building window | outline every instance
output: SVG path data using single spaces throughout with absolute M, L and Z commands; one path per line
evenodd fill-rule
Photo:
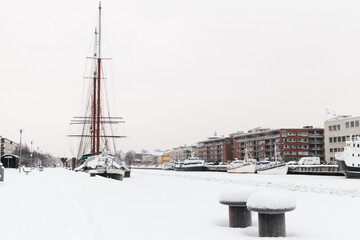
M 346 137 L 344 136 L 342 136 L 342 142 L 345 142 L 346 141 Z
M 330 148 L 330 152 L 333 152 L 333 150 L 334 149 Z
M 329 142 L 332 143 L 332 137 L 329 137 Z
M 359 127 L 359 120 L 356 120 L 355 123 L 355 127 Z
M 341 142 L 341 137 L 338 137 L 338 142 Z
M 337 125 L 337 130 L 340 130 L 340 125 Z
M 333 139 L 334 143 L 337 142 L 337 138 L 335 136 Z
M 351 126 L 352 128 L 356 125 L 354 125 L 354 121 L 351 121 Z
M 332 126 L 329 126 L 329 131 L 332 131 Z
M 346 122 L 346 128 L 349 128 L 349 122 Z

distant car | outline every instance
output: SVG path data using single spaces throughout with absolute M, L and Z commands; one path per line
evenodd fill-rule
M 303 157 L 299 160 L 298 165 L 320 165 L 320 158 L 318 157 Z

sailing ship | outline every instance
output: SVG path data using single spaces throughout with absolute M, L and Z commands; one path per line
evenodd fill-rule
M 232 162 L 231 162 L 227 168 L 227 172 L 230 173 L 255 173 L 256 169 L 256 165 L 257 163 L 256 159 L 250 158 L 249 157 L 249 153 L 247 148 L 245 148 L 245 155 L 243 160 L 240 160 L 236 159 Z
M 104 70 L 103 61 L 112 59 L 102 57 L 102 28 L 101 24 L 102 18 L 102 9 L 101 2 L 99 2 L 98 13 L 98 22 L 94 32 L 95 36 L 93 55 L 87 58 L 90 62 L 90 71 L 85 74 L 85 79 L 88 80 L 88 91 L 85 109 L 83 115 L 78 117 L 74 117 L 70 124 L 81 125 L 81 134 L 69 135 L 72 137 L 76 137 L 80 138 L 77 156 L 77 171 L 82 171 L 86 172 L 96 170 L 97 174 L 106 177 L 122 180 L 125 174 L 125 170 L 130 171 L 114 156 L 116 153 L 116 139 L 126 137 L 115 134 L 114 125 L 124 123 L 121 117 L 110 116 L 110 105 L 108 101 L 106 82 L 106 78 L 104 75 Z
M 344 151 L 339 153 L 340 152 L 336 153 L 335 157 L 337 164 L 346 177 L 347 178 L 360 178 L 360 138 L 359 136 L 353 137 L 351 136 L 347 138 L 346 142 L 346 146 L 344 147 Z
M 288 171 L 288 166 L 286 163 L 280 162 L 278 161 L 277 156 L 276 145 L 275 143 L 274 152 L 275 152 L 274 154 L 275 162 L 269 161 L 265 164 L 259 164 L 256 170 L 258 174 L 269 175 L 286 175 Z

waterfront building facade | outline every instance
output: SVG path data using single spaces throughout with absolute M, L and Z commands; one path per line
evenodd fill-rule
M 142 161 L 140 161 L 144 164 L 149 164 L 156 165 L 158 160 L 158 154 L 156 155 L 154 155 L 150 153 L 146 153 L 142 154 Z
M 213 136 L 215 137 L 210 137 L 206 140 L 204 141 L 198 142 L 198 157 L 203 160 L 207 162 L 219 162 L 226 163 L 233 160 L 233 138 L 231 137 L 221 137 Z
M 169 158 L 171 158 L 170 155 L 171 152 L 169 151 L 165 152 L 163 154 L 159 155 L 157 159 L 157 163 L 160 165 L 165 165 L 169 163 L 171 159 Z
M 0 136 L 0 156 L 2 156 L 6 154 L 13 154 L 18 147 L 19 147 L 19 144 L 6 138 L 4 138 Z
M 183 162 L 184 160 L 189 159 L 193 153 L 195 157 L 196 156 L 198 155 L 198 148 L 195 146 L 180 146 L 182 147 L 178 147 L 171 150 L 170 156 L 172 161 L 176 162 L 180 161 Z
M 326 161 L 331 163 L 335 163 L 335 153 L 343 151 L 346 143 L 346 139 L 351 137 L 360 136 L 360 117 L 353 117 L 349 115 L 342 115 L 328 120 L 324 122 L 325 140 L 325 151 Z
M 287 162 L 290 161 L 297 161 L 302 157 L 313 156 L 320 157 L 321 160 L 324 160 L 324 129 L 320 128 L 314 128 L 310 126 L 303 127 L 305 128 L 277 129 L 269 129 L 259 128 L 253 129 L 246 133 L 232 134 L 234 146 L 234 158 L 243 159 L 245 154 L 246 147 L 251 157 L 260 160 L 268 159 L 273 160 L 275 157 L 275 144 L 276 146 L 276 158 L 281 159 Z

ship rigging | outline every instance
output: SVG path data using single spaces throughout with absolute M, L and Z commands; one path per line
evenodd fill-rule
M 123 138 L 126 136 L 116 135 L 113 126 L 124 122 L 122 117 L 110 116 L 109 102 L 105 85 L 106 83 L 106 78 L 104 75 L 103 61 L 112 59 L 102 57 L 102 11 L 101 2 L 99 2 L 98 13 L 98 25 L 95 29 L 95 39 L 94 43 L 93 56 L 86 58 L 91 61 L 91 72 L 84 77 L 88 82 L 89 87 L 87 95 L 85 110 L 83 116 L 77 116 L 72 119 L 70 123 L 72 125 L 81 125 L 81 134 L 71 134 L 70 137 L 75 137 L 80 138 L 78 151 L 77 155 L 77 159 L 81 159 L 83 155 L 92 156 L 98 155 L 104 152 L 116 154 L 116 139 Z

